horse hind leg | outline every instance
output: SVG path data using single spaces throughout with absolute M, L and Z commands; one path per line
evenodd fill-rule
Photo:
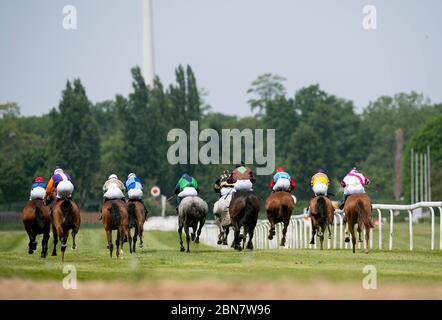
M 28 253 L 32 255 L 36 247 L 36 245 L 34 245 L 35 241 L 35 235 L 32 229 L 31 229 L 27 230 L 27 231 L 29 239 L 28 248 Z
M 250 228 L 249 229 L 248 231 L 249 239 L 247 243 L 247 249 L 252 250 L 254 249 L 253 242 L 252 242 L 254 234 L 254 229 Z
M 139 248 L 143 248 L 144 247 L 143 238 L 143 230 L 144 226 L 141 222 L 138 228 L 138 233 L 140 242 L 139 244 Z
M 228 245 L 228 240 L 229 228 L 230 230 L 229 226 L 228 226 L 224 227 L 223 241 L 222 244 L 224 245 Z
M 199 225 L 196 238 L 195 240 L 195 244 L 196 242 L 198 245 L 199 241 L 199 240 L 202 230 L 203 225 L 204 227 L 205 219 L 202 219 L 199 223 Z
M 312 225 L 312 237 L 310 243 L 312 245 L 316 244 L 315 243 L 316 227 L 315 225 Z
M 53 231 L 53 250 L 51 255 L 53 256 L 57 256 L 56 248 L 58 243 L 58 235 L 56 231 Z
M 184 227 L 186 236 L 187 248 L 187 253 L 190 253 L 190 244 L 191 238 L 189 234 L 189 226 L 186 226 Z
M 369 226 L 365 226 L 365 245 L 364 250 L 365 254 L 368 254 L 369 248 L 369 242 L 370 228 Z
M 184 244 L 183 246 L 182 233 L 183 227 L 181 224 L 178 229 L 179 238 L 180 244 L 180 251 L 183 252 L 185 251 Z
M 133 239 L 132 238 L 131 231 L 132 230 L 128 229 L 128 238 L 129 246 L 129 250 L 132 255 L 133 252 L 132 243 Z
M 72 230 L 72 238 L 73 242 L 72 246 L 72 250 L 75 251 L 77 250 L 76 237 L 78 230 Z
M 354 226 L 355 225 L 351 224 L 350 223 L 349 228 L 351 235 L 352 245 L 353 253 L 355 253 L 356 241 Z
M 275 230 L 275 221 L 274 223 L 273 219 L 269 219 L 270 225 L 269 234 L 268 239 L 271 240 L 272 240 L 276 233 Z
M 318 234 L 320 238 L 320 250 L 323 250 L 324 234 L 325 230 L 325 226 L 323 226 L 321 231 L 321 229 L 320 228 L 320 233 L 318 233 Z
M 138 226 L 136 226 L 134 231 L 134 235 L 132 239 L 132 252 L 135 253 L 136 251 L 136 244 L 138 236 Z M 129 232 L 130 234 L 130 229 Z
M 362 233 L 362 228 L 360 224 L 358 224 L 357 233 L 358 231 L 358 240 L 360 243 L 363 242 L 362 237 L 361 239 Z
M 67 245 L 67 241 L 69 234 L 69 232 L 64 233 L 61 239 L 61 249 L 62 257 L 62 261 L 64 261 L 64 258 Z
M 330 225 L 331 224 L 327 223 L 328 237 L 328 239 L 331 239 L 331 230 Z
M 285 247 L 286 243 L 286 236 L 287 230 L 289 223 L 289 221 L 285 221 L 284 224 L 280 246 Z
M 111 259 L 112 257 L 113 250 L 112 235 L 112 230 L 106 230 L 106 234 L 107 238 L 108 246 L 110 254 Z
M 48 230 L 43 234 L 42 245 L 42 249 L 41 256 L 42 258 L 46 258 L 47 256 L 49 237 L 50 238 L 49 230 Z

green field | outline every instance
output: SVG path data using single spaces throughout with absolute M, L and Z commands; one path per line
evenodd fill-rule
M 65 264 L 72 264 L 76 267 L 79 280 L 125 281 L 130 283 L 139 281 L 152 282 L 164 280 L 201 280 L 206 278 L 225 281 L 290 280 L 302 282 L 320 278 L 330 281 L 360 283 L 363 276 L 362 270 L 365 265 L 373 265 L 377 268 L 378 282 L 424 285 L 442 285 L 442 253 L 438 246 L 438 233 L 436 239 L 436 251 L 428 250 L 430 241 L 430 224 L 415 225 L 415 252 L 408 251 L 407 224 L 395 224 L 395 247 L 394 251 L 382 250 L 371 250 L 369 255 L 364 255 L 360 249 L 355 255 L 349 250 L 293 250 L 289 249 L 263 250 L 236 252 L 230 249 L 222 250 L 202 245 L 192 244 L 190 254 L 179 252 L 178 238 L 176 232 L 145 232 L 145 248 L 131 255 L 126 245 L 124 259 L 110 258 L 107 250 L 104 231 L 100 228 L 82 228 L 78 235 L 78 251 L 74 252 L 69 248 L 63 265 L 59 254 L 58 258 L 49 256 L 45 259 L 40 258 L 40 242 L 37 252 L 32 255 L 27 254 L 27 237 L 24 230 L 0 231 L 0 278 L 19 278 L 39 280 L 61 280 L 65 276 L 62 271 Z M 384 246 L 388 245 L 386 232 Z M 48 249 L 52 250 L 52 241 Z

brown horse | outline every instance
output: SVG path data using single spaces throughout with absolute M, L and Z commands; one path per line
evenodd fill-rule
M 72 247 L 72 251 L 77 249 L 76 241 L 75 237 L 79 230 L 81 223 L 81 219 L 80 210 L 76 203 L 72 200 L 67 198 L 63 198 L 61 199 L 57 199 L 53 202 L 51 206 L 52 228 L 54 240 L 54 246 L 52 256 L 57 256 L 56 247 L 59 239 L 61 243 L 62 261 L 64 261 L 65 250 L 66 250 L 69 233 L 70 229 L 72 232 L 72 238 L 73 242 Z
M 253 250 L 253 245 L 252 241 L 255 227 L 257 223 L 260 206 L 259 199 L 253 191 L 241 190 L 235 192 L 232 198 L 229 208 L 229 212 L 234 232 L 234 237 L 233 246 L 235 250 L 240 250 L 244 249 L 247 234 L 250 236 L 247 244 L 247 249 Z M 242 226 L 244 229 L 243 234 L 239 234 Z M 243 242 L 241 247 L 241 241 Z
M 132 245 L 134 246 L 129 249 L 131 253 L 136 251 L 136 246 L 137 238 L 139 235 L 140 242 L 138 247 L 143 248 L 143 232 L 145 220 L 146 220 L 147 212 L 145 209 L 144 204 L 139 200 L 129 200 L 127 204 L 128 208 L 129 226 L 128 224 L 129 240 L 131 237 L 133 241 Z M 134 235 L 133 237 L 131 236 L 130 231 L 131 228 L 135 228 Z
M 123 243 L 128 240 L 130 247 L 132 240 L 128 228 L 129 219 L 128 214 L 126 203 L 122 200 L 107 200 L 102 206 L 101 213 L 102 211 L 102 220 L 103 224 L 106 234 L 108 243 L 108 247 L 110 252 L 110 257 L 112 258 L 113 249 L 112 236 L 112 230 L 117 230 L 117 238 L 115 243 L 117 247 L 116 254 L 118 258 L 123 255 Z
M 355 249 L 356 239 L 354 229 L 354 225 L 357 224 L 358 225 L 357 230 L 359 234 L 359 242 L 362 242 L 361 234 L 362 230 L 362 227 L 365 227 L 365 246 L 364 250 L 367 255 L 368 253 L 369 239 L 370 229 L 374 227 L 371 214 L 372 209 L 371 204 L 371 200 L 367 194 L 356 194 L 348 196 L 348 197 L 345 203 L 344 210 L 345 214 L 344 218 L 345 230 L 345 242 L 349 242 L 349 230 L 352 237 L 353 253 L 355 253 Z
M 270 227 L 268 239 L 272 240 L 275 233 L 275 225 L 281 222 L 284 224 L 280 246 L 285 246 L 286 242 L 286 234 L 287 230 L 294 207 L 295 203 L 294 199 L 289 192 L 282 191 L 273 192 L 266 200 L 265 205 L 265 210 L 269 221 L 271 226 Z
M 334 210 L 333 205 L 331 201 L 328 197 L 322 196 L 316 196 L 310 200 L 309 206 L 309 210 L 312 224 L 312 236 L 310 244 L 315 244 L 315 237 L 316 233 L 319 236 L 321 245 L 321 250 L 323 250 L 323 245 L 325 229 L 327 226 L 328 232 L 328 238 L 331 239 L 331 233 L 330 226 L 334 220 Z
M 22 219 L 24 226 L 29 238 L 28 253 L 31 254 L 35 251 L 37 247 L 36 236 L 43 233 L 41 257 L 44 258 L 47 256 L 48 247 L 48 243 L 50 236 L 50 230 L 51 222 L 49 214 L 49 208 L 45 205 L 44 200 L 37 199 L 29 201 L 22 211 Z

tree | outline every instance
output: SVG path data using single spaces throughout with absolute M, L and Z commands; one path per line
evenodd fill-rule
M 72 174 L 76 191 L 79 196 L 79 202 L 81 206 L 86 199 L 91 186 L 92 177 L 96 174 L 99 168 L 99 156 L 100 138 L 98 128 L 91 111 L 91 104 L 87 97 L 86 92 L 80 80 L 76 79 L 72 84 L 68 81 L 64 90 L 57 110 L 53 109 L 50 114 L 52 123 L 50 133 L 50 143 L 52 150 L 52 163 L 61 165 L 66 171 Z
M 254 95 L 248 101 L 252 111 L 258 108 L 258 116 L 260 116 L 267 111 L 267 108 L 270 102 L 277 99 L 285 96 L 286 92 L 284 85 L 282 84 L 286 79 L 278 75 L 274 75 L 270 73 L 265 74 L 261 75 L 255 80 L 251 84 L 251 88 L 248 89 L 247 93 Z
M 407 147 L 404 159 L 405 167 L 405 183 L 409 184 L 410 178 L 410 150 L 413 148 L 415 152 L 425 153 L 428 145 L 431 149 L 430 163 L 431 167 L 431 192 L 432 199 L 442 199 L 442 186 L 440 182 L 442 178 L 442 173 L 440 169 L 442 165 L 442 115 L 430 118 L 413 134 Z M 405 188 L 405 194 L 408 200 L 410 196 L 410 192 L 409 188 Z

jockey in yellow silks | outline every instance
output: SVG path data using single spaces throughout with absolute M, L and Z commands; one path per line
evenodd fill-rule
M 313 192 L 315 196 L 324 195 L 322 196 L 327 196 L 328 192 L 328 188 L 330 183 L 329 179 L 326 173 L 323 169 L 319 169 L 317 173 L 311 177 L 311 185 Z

